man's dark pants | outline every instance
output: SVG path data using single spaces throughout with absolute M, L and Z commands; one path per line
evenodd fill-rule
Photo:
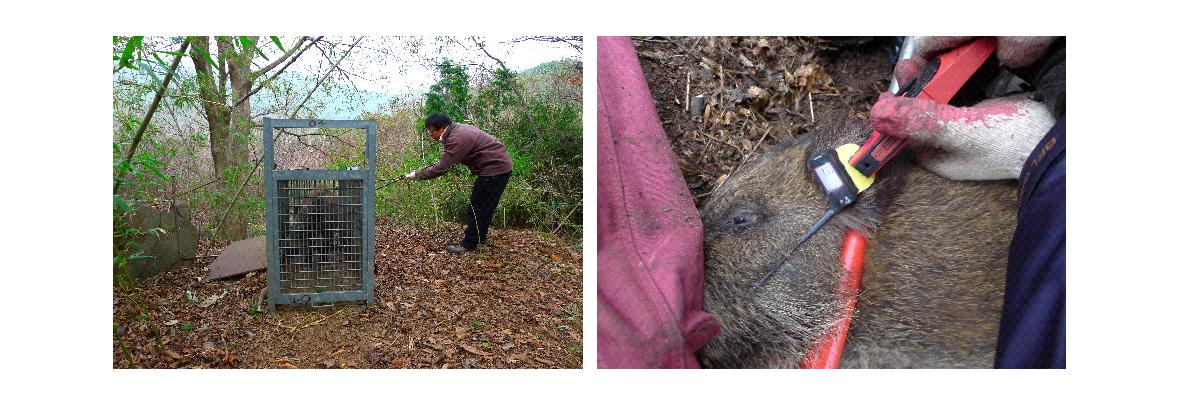
M 475 249 L 480 242 L 486 242 L 488 230 L 501 196 L 511 175 L 511 171 L 500 175 L 490 176 L 479 176 L 474 183 L 470 199 L 470 204 L 467 215 L 467 225 L 461 245 L 468 249 Z
M 1026 163 L 1020 179 L 1021 201 L 1017 228 L 1010 247 L 1003 309 L 994 365 L 998 368 L 1065 368 L 1065 129 L 1065 117 L 1062 117 L 1038 145 Z

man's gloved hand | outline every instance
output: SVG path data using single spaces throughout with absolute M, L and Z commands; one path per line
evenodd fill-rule
M 416 170 L 404 175 L 403 175 L 401 179 L 406 180 L 410 180 L 415 179 L 416 175 Z
M 913 54 L 907 59 L 899 61 L 894 70 L 894 75 L 899 83 L 905 85 L 919 74 L 930 58 L 970 41 L 975 37 L 955 37 L 921 36 L 912 38 L 913 42 Z M 1002 65 L 1008 68 L 1020 68 L 1034 63 L 1045 54 L 1050 45 L 1056 41 L 1057 37 L 996 37 L 997 46 L 996 55 Z
M 985 180 L 1017 178 L 1030 153 L 1054 123 L 1054 117 L 1044 104 L 1019 95 L 985 101 L 971 107 L 959 108 L 923 99 L 899 97 L 886 92 L 872 108 L 869 121 L 874 129 L 885 135 L 909 137 L 917 147 L 917 156 L 924 167 L 938 175 L 955 180 Z M 929 57 L 969 41 L 971 37 L 915 37 L 914 57 L 898 62 L 894 73 L 899 83 L 905 84 L 918 75 Z M 1014 67 L 1026 66 L 1041 57 L 1055 38 L 1049 37 L 998 37 L 997 42 L 997 55 L 1005 66 Z
M 870 123 L 874 129 L 885 135 L 909 137 L 917 147 L 917 157 L 924 167 L 938 175 L 955 180 L 985 180 L 1017 178 L 1030 153 L 1056 121 L 1045 106 L 1022 95 L 989 100 L 971 107 L 959 108 L 923 99 L 900 97 L 885 92 L 873 107 L 870 116 Z

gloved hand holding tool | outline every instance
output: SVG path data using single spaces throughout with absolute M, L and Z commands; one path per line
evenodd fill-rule
M 985 180 L 1017 178 L 1026 159 L 1038 142 L 1055 123 L 1054 117 L 1045 104 L 1022 96 L 1012 96 L 985 101 L 970 107 L 954 107 L 936 99 L 903 97 L 885 93 L 872 108 L 869 121 L 876 131 L 887 136 L 910 140 L 919 146 L 917 156 L 922 166 L 938 175 L 955 180 Z M 911 87 L 909 83 L 931 68 L 925 58 L 963 44 L 972 45 L 971 37 L 913 37 L 913 56 L 899 62 L 894 71 L 897 81 Z M 1002 65 L 1009 68 L 1020 68 L 1031 64 L 1044 55 L 1055 37 L 997 37 L 994 51 Z M 985 38 L 976 41 L 991 41 Z
M 994 364 L 996 368 L 1065 368 L 1065 40 L 1052 37 L 997 37 L 996 53 L 1001 64 L 1033 86 L 1032 97 L 1012 96 L 989 100 L 964 109 L 920 98 L 912 99 L 884 94 L 871 110 L 870 123 L 879 133 L 912 140 L 918 147 L 917 158 L 922 166 L 938 175 L 955 180 L 1018 179 L 1020 187 L 1018 222 L 1008 253 L 1004 299 Z M 917 37 L 911 57 L 897 64 L 894 74 L 898 82 L 918 76 L 928 68 L 923 57 L 970 41 L 965 37 Z
M 753 288 L 759 290 L 793 253 L 835 214 L 852 203 L 873 183 L 876 172 L 892 159 L 908 144 L 910 139 L 943 149 L 942 153 L 920 154 L 923 166 L 942 176 L 954 179 L 1000 179 L 1017 177 L 1030 153 L 1054 122 L 1044 104 L 1020 96 L 991 100 L 966 109 L 946 105 L 998 47 L 993 38 L 980 38 L 963 44 L 966 40 L 924 41 L 914 49 L 917 54 L 898 65 L 895 74 L 901 86 L 898 95 L 884 94 L 873 108 L 870 119 L 875 130 L 862 147 L 850 144 L 815 154 L 807 163 L 828 196 L 828 207 L 823 216 L 802 235 L 788 254 L 771 270 L 759 279 Z M 843 320 L 817 342 L 802 361 L 802 368 L 838 368 L 862 276 L 866 239 L 858 230 L 848 230 L 845 234 L 840 257 L 844 270 L 840 283 L 844 311 Z M 999 45 L 1000 52 L 1013 64 L 1033 62 L 1052 41 L 1038 43 L 1013 39 Z M 956 44 L 962 45 L 927 63 L 922 56 Z

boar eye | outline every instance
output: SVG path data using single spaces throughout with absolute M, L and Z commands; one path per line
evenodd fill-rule
M 755 212 L 744 210 L 746 211 L 738 211 L 731 214 L 728 220 L 728 226 L 737 230 L 741 230 L 757 222 L 760 218 L 760 214 Z

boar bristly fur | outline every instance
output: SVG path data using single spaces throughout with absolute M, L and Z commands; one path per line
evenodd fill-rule
M 847 143 L 861 144 L 872 129 L 855 120 L 842 128 L 801 135 L 773 148 L 742 167 L 714 192 L 702 207 L 706 250 L 706 307 L 722 322 L 722 333 L 700 352 L 703 363 L 711 367 L 796 368 L 811 345 L 841 318 L 839 251 L 845 229 L 860 229 L 869 239 L 862 285 L 841 366 L 863 368 L 931 367 L 936 368 L 991 367 L 1002 300 L 1008 246 L 1016 223 L 1016 181 L 962 182 L 940 178 L 915 164 L 908 149 L 879 172 L 876 183 L 856 203 L 840 212 L 793 254 L 767 284 L 753 291 L 754 281 L 782 260 L 796 241 L 826 210 L 826 199 L 805 162 L 813 153 Z

